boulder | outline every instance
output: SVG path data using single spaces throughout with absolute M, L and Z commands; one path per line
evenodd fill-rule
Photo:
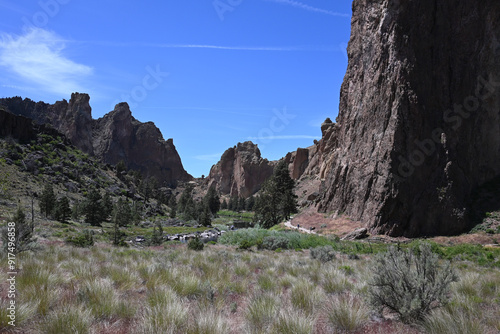
M 368 232 L 367 228 L 361 228 L 353 231 L 344 236 L 341 240 L 355 240 L 364 239 L 364 238 L 368 237 Z

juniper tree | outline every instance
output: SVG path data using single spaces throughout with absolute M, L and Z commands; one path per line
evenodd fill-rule
M 291 178 L 286 164 L 283 159 L 275 168 L 272 176 L 263 184 L 260 195 L 256 198 L 255 205 L 255 213 L 254 220 L 265 228 L 269 228 L 280 223 L 282 221 L 290 218 L 290 215 L 297 212 L 297 197 L 293 192 L 295 184 L 294 180 Z
M 122 227 L 128 226 L 132 221 L 132 214 L 131 209 L 128 203 L 121 198 L 117 201 L 113 207 L 112 215 L 112 223 Z
M 44 189 L 40 197 L 40 199 L 39 204 L 41 213 L 46 217 L 47 217 L 53 213 L 54 208 L 56 200 L 56 197 L 51 183 L 46 183 L 44 187 Z
M 106 220 L 111 217 L 113 209 L 113 203 L 110 194 L 107 192 L 106 192 L 102 199 L 101 206 L 102 204 L 102 216 L 103 220 Z
M 212 214 L 216 214 L 220 209 L 220 199 L 214 186 L 213 186 L 208 189 L 207 193 L 204 198 L 204 201 Z
M 68 198 L 65 195 L 58 200 L 57 201 L 54 208 L 54 218 L 60 222 L 62 223 L 66 223 L 68 221 L 72 214 L 72 210 L 71 210 Z
M 17 254 L 25 251 L 34 250 L 36 247 L 36 239 L 34 236 L 34 228 L 26 220 L 25 214 L 21 207 L 18 207 L 12 219 L 12 221 L 7 224 L 7 227 L 2 228 L 1 233 L 3 244 L 3 248 L 5 252 Z
M 97 190 L 93 189 L 88 193 L 86 198 L 83 213 L 85 216 L 85 222 L 93 226 L 101 226 L 104 217 L 103 210 L 102 202 L 102 198 L 100 194 Z

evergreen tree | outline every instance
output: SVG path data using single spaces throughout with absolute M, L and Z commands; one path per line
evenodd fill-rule
M 151 244 L 154 245 L 161 245 L 163 242 L 163 229 L 160 221 L 156 222 L 154 227 L 151 239 Z
M 65 196 L 63 196 L 56 202 L 54 210 L 54 218 L 60 222 L 63 223 L 67 223 L 72 214 L 72 212 L 68 198 Z
M 228 207 L 230 211 L 237 211 L 238 209 L 238 197 L 234 196 L 230 199 Z
M 204 198 L 204 201 L 208 207 L 211 213 L 215 215 L 220 209 L 221 204 L 220 203 L 220 199 L 216 191 L 214 186 L 210 187 L 206 194 Z
M 134 225 L 138 225 L 141 220 L 141 207 L 140 203 L 136 202 L 134 202 L 132 206 L 131 214 L 132 220 L 132 222 Z
M 118 202 L 114 205 L 112 213 L 112 220 L 113 224 L 118 224 L 118 226 L 123 227 L 130 225 L 132 222 L 132 212 L 130 207 L 128 203 L 121 198 L 119 198 Z
M 81 203 L 77 202 L 75 202 L 72 207 L 72 210 L 71 217 L 73 221 L 77 221 L 81 218 L 80 217 L 82 214 L 83 207 Z
M 46 183 L 43 191 L 40 197 L 40 199 L 39 204 L 41 213 L 47 218 L 49 216 L 53 213 L 54 208 L 56 200 L 56 197 L 51 183 Z
M 170 213 L 170 218 L 175 218 L 177 214 L 177 205 L 176 196 L 174 195 L 172 195 L 169 201 L 169 206 L 171 210 Z
M 4 252 L 17 254 L 25 251 L 34 250 L 36 247 L 36 239 L 34 236 L 34 231 L 33 226 L 27 222 L 25 212 L 19 206 L 15 214 L 12 218 L 12 222 L 9 222 L 1 231 Z
M 149 200 L 150 198 L 154 198 L 156 193 L 157 181 L 155 177 L 149 177 L 147 178 L 142 180 L 140 187 L 140 190 L 144 197 L 144 203 L 146 204 Z
M 208 205 L 205 204 L 202 212 L 200 218 L 200 224 L 206 227 L 211 226 L 212 219 L 211 215 L 211 211 Z
M 116 166 L 116 174 L 121 180 L 122 173 L 127 170 L 125 163 L 122 159 Z
M 297 213 L 297 197 L 293 192 L 295 185 L 295 181 L 291 178 L 289 170 L 287 165 L 283 159 L 278 164 L 273 174 L 274 191 L 279 198 L 279 204 L 280 210 L 282 214 L 283 219 L 288 220 L 293 213 Z
M 183 192 L 180 197 L 178 204 L 177 210 L 181 213 L 185 213 L 188 203 L 192 205 L 192 196 L 193 186 L 189 184 L 188 184 Z
M 297 207 L 296 196 L 293 192 L 295 184 L 289 173 L 288 168 L 285 162 L 281 161 L 275 168 L 272 176 L 263 184 L 260 196 L 257 197 L 255 204 L 255 215 L 254 217 L 255 221 L 265 228 L 269 228 L 280 223 L 282 221 L 290 218 L 290 215 L 297 212 Z
M 226 210 L 228 209 L 228 205 L 227 200 L 223 200 L 221 204 L 221 210 Z
M 183 214 L 185 219 L 189 221 L 190 220 L 197 220 L 199 215 L 199 213 L 197 205 L 191 196 L 187 200 Z
M 104 215 L 103 213 L 102 198 L 100 194 L 96 189 L 92 189 L 88 194 L 86 198 L 83 213 L 85 216 L 85 222 L 93 226 L 101 226 L 103 219 Z
M 240 212 L 244 210 L 245 210 L 245 199 L 243 197 L 239 197 L 238 202 L 237 211 Z
M 254 196 L 250 196 L 245 202 L 245 210 L 249 212 L 253 210 L 255 204 L 255 200 Z
M 103 220 L 106 220 L 111 217 L 113 209 L 113 203 L 110 194 L 107 192 L 106 192 L 102 200 L 102 208 Z

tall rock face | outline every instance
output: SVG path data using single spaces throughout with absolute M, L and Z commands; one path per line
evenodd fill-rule
M 208 187 L 215 186 L 220 193 L 232 196 L 238 196 L 246 198 L 252 195 L 258 191 L 264 181 L 272 175 L 275 163 L 262 158 L 260 151 L 256 145 L 249 141 L 243 143 L 239 143 L 235 146 L 226 150 L 217 164 L 213 166 L 207 179 Z
M 149 177 L 154 176 L 162 185 L 176 186 L 179 181 L 188 181 L 193 178 L 184 169 L 180 158 L 172 139 L 165 141 L 160 131 L 152 122 L 142 123 L 132 117 L 129 107 L 126 103 L 118 104 L 112 112 L 97 120 L 93 120 L 89 103 L 90 99 L 88 94 L 73 93 L 69 102 L 65 100 L 59 101 L 52 105 L 18 97 L 0 99 L 0 105 L 3 105 L 14 114 L 30 118 L 39 124 L 49 124 L 64 135 L 77 147 L 88 154 L 95 155 L 103 161 L 111 164 L 115 164 L 123 160 L 128 168 L 141 171 L 144 176 Z
M 340 111 L 331 141 L 333 162 L 326 172 L 319 209 L 323 211 L 338 210 L 366 223 L 374 231 L 397 236 L 442 235 L 460 233 L 470 225 L 469 212 L 473 190 L 500 175 L 500 2 L 496 0 L 470 1 L 435 0 L 354 0 L 351 37 L 348 47 L 349 64 L 341 90 Z
M 122 160 L 132 169 L 141 171 L 143 175 L 154 176 L 157 180 L 161 180 L 172 186 L 176 186 L 177 181 L 188 181 L 193 178 L 183 169 L 181 160 L 171 139 L 165 141 L 159 129 L 151 122 L 143 123 L 136 120 L 132 115 L 127 102 L 116 105 L 114 110 L 94 122 L 93 133 L 93 150 L 96 156 L 100 157 L 103 161 L 112 164 L 116 164 Z

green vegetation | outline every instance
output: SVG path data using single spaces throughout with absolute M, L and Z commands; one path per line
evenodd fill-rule
M 195 238 L 188 241 L 187 247 L 188 249 L 196 251 L 200 251 L 204 249 L 204 245 L 202 241 L 197 237 L 195 237 Z
M 16 212 L 7 226 L 2 228 L 0 232 L 1 236 L 4 254 L 10 253 L 15 254 L 36 249 L 37 245 L 36 242 L 36 238 L 34 234 L 34 226 L 26 221 L 26 217 L 24 212 L 21 207 L 18 207 Z
M 315 248 L 311 248 L 310 252 L 311 258 L 316 259 L 317 259 L 322 262 L 327 262 L 331 261 L 336 258 L 335 253 L 333 247 L 329 245 L 325 246 L 320 246 Z
M 294 193 L 295 182 L 290 176 L 288 168 L 284 160 L 276 166 L 273 174 L 262 186 L 260 194 L 256 199 L 254 208 L 255 212 L 255 222 L 258 223 L 261 227 L 269 229 L 283 221 L 289 219 L 290 215 L 297 212 L 297 197 Z
M 55 205 L 56 199 L 56 197 L 54 193 L 53 187 L 51 183 L 46 183 L 43 191 L 40 197 L 40 199 L 39 204 L 41 213 L 45 215 L 45 217 L 47 217 L 52 214 Z
M 56 202 L 53 210 L 55 219 L 62 223 L 67 223 L 69 219 L 71 216 L 72 212 L 68 198 L 64 196 L 57 200 L 57 202 Z
M 37 253 L 27 252 L 19 255 L 19 263 L 23 269 L 18 276 L 19 289 L 23 291 L 18 307 L 20 317 L 19 330 L 48 333 L 68 333 L 64 324 L 71 325 L 74 333 L 93 333 L 111 327 L 122 333 L 156 333 L 160 332 L 201 333 L 231 333 L 230 328 L 238 328 L 238 332 L 253 333 L 315 333 L 318 327 L 329 333 L 367 331 L 378 324 L 369 320 L 369 314 L 374 310 L 366 298 L 371 292 L 376 274 L 390 267 L 386 262 L 394 256 L 413 256 L 415 265 L 408 268 L 405 261 L 398 262 L 401 266 L 392 267 L 400 282 L 401 273 L 406 273 L 418 283 L 423 279 L 428 281 L 429 275 L 419 275 L 416 265 L 424 260 L 423 267 L 437 274 L 435 282 L 439 281 L 438 276 L 446 272 L 443 261 L 428 253 L 431 248 L 418 247 L 419 253 L 414 253 L 415 245 L 407 246 L 408 251 L 397 251 L 399 255 L 392 255 L 391 251 L 379 256 L 365 255 L 354 261 L 340 250 L 352 250 L 356 247 L 322 237 L 322 240 L 337 246 L 319 248 L 315 251 L 330 253 L 334 248 L 335 258 L 323 263 L 319 256 L 312 258 L 307 252 L 285 251 L 281 253 L 265 250 L 250 252 L 235 251 L 234 247 L 205 245 L 203 253 L 177 246 L 139 250 L 95 246 L 89 249 L 47 246 Z M 455 260 L 455 270 L 460 280 L 448 285 L 448 305 L 426 312 L 416 324 L 413 317 L 399 319 L 413 322 L 413 328 L 395 319 L 393 332 L 412 332 L 416 327 L 430 333 L 485 333 L 498 331 L 500 308 L 500 272 L 498 268 L 486 268 L 461 260 Z M 292 233 L 257 229 L 228 232 L 227 235 L 237 235 L 244 232 L 284 238 Z M 430 292 L 435 283 L 422 290 Z M 420 296 L 418 291 L 405 295 Z M 5 277 L 5 271 L 0 271 L 0 276 Z
M 105 210 L 103 204 L 101 195 L 96 189 L 92 189 L 86 197 L 84 206 L 83 213 L 85 217 L 85 223 L 89 224 L 92 226 L 101 226 L 101 224 L 105 218 Z
M 391 246 L 387 253 L 377 256 L 372 272 L 373 276 L 369 291 L 370 300 L 373 306 L 381 311 L 385 308 L 398 314 L 402 321 L 410 323 L 423 320 L 429 314 L 431 310 L 446 304 L 450 284 L 458 279 L 449 264 L 441 265 L 437 255 L 431 252 L 431 245 L 423 244 L 417 249 L 404 251 Z
M 94 245 L 94 240 L 93 236 L 92 231 L 88 230 L 83 230 L 83 232 L 78 234 L 78 235 L 68 237 L 66 240 L 67 243 L 73 245 L 77 247 L 89 247 Z

